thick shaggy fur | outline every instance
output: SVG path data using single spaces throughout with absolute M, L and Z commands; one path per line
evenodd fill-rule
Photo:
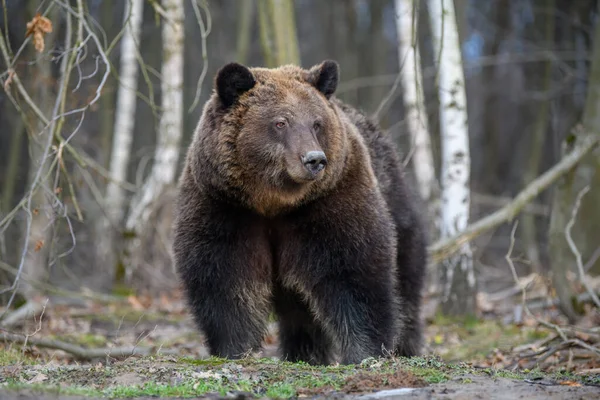
M 211 354 L 235 358 L 260 349 L 270 310 L 274 308 L 278 316 L 282 357 L 288 360 L 322 364 L 334 362 L 356 363 L 370 356 L 379 356 L 391 351 L 406 356 L 419 355 L 421 344 L 420 301 L 426 262 L 424 229 L 414 208 L 392 140 L 364 115 L 333 97 L 338 79 L 338 65 L 333 62 L 325 62 L 308 70 L 286 65 L 276 69 L 248 68 L 235 64 L 226 65 L 215 79 L 215 91 L 205 107 L 187 156 L 180 182 L 175 224 L 174 258 L 196 322 L 206 338 Z M 298 151 L 312 150 L 316 146 L 325 153 L 327 160 L 325 169 L 309 179 L 298 159 Z M 285 124 L 272 124 L 285 116 Z

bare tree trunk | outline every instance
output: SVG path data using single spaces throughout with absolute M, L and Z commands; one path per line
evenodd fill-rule
M 144 0 L 128 0 L 125 4 L 124 21 L 126 25 L 121 43 L 120 80 L 118 89 L 115 122 L 113 135 L 109 169 L 111 179 L 107 184 L 105 206 L 106 218 L 99 218 L 96 231 L 97 243 L 97 257 L 105 268 L 108 274 L 116 274 L 118 254 L 116 236 L 120 229 L 125 213 L 125 193 L 121 183 L 126 181 L 133 137 L 136 106 L 136 97 L 138 78 L 138 67 L 136 57 L 138 51 L 143 14 L 143 8 Z
M 573 239 L 579 250 L 585 259 L 598 248 L 598 232 L 600 228 L 600 208 L 597 204 L 600 200 L 600 157 L 597 151 L 585 157 L 572 172 L 557 185 L 554 196 L 549 235 L 549 246 L 553 284 L 559 297 L 562 310 L 572 323 L 577 317 L 573 304 L 573 290 L 569 283 L 568 276 L 569 271 L 575 272 L 575 256 L 568 244 L 565 233 L 577 196 L 582 189 L 589 185 L 590 190 L 582 202 L 573 230 Z M 591 135 L 599 135 L 598 130 L 600 123 L 600 24 L 596 23 L 593 39 L 592 60 L 588 82 L 586 103 L 584 110 L 581 131 L 575 132 L 568 136 L 563 146 L 568 149 L 585 137 Z
M 10 151 L 5 176 L 5 181 L 2 190 L 2 195 L 0 199 L 0 213 L 4 214 L 10 210 L 15 193 L 21 157 L 21 150 L 24 136 L 25 136 L 23 119 L 17 115 L 12 126 L 13 137 L 10 146 Z
M 157 201 L 167 188 L 175 182 L 183 127 L 183 65 L 184 37 L 184 0 L 163 0 L 163 5 L 167 18 L 163 19 L 162 39 L 163 50 L 161 94 L 163 111 L 159 125 L 159 135 L 152 169 L 140 192 L 134 197 L 126 223 L 127 231 L 132 232 L 133 239 L 128 246 L 128 255 L 131 257 L 137 249 L 139 242 L 138 234 L 142 233 L 148 225 L 150 216 Z M 126 275 L 131 276 L 132 271 L 129 267 Z
M 33 192 L 31 196 L 31 208 L 30 223 L 26 222 L 23 233 L 28 236 L 28 245 L 24 254 L 23 264 L 23 273 L 32 280 L 40 282 L 46 282 L 48 277 L 48 264 L 50 253 L 52 234 L 51 226 L 54 218 L 54 211 L 45 191 L 53 189 L 46 186 L 47 182 L 45 178 L 50 168 L 50 160 L 44 156 L 52 140 L 53 126 L 45 127 L 45 124 L 32 114 L 30 123 L 31 131 L 29 135 L 30 161 L 28 176 L 28 186 Z M 52 73 L 51 61 L 45 57 L 39 57 L 36 62 L 35 71 L 37 72 L 34 80 L 30 82 L 29 92 L 33 94 L 32 98 L 40 110 L 46 115 L 51 115 L 53 106 L 53 93 L 51 86 L 55 79 Z M 38 294 L 38 290 L 24 280 L 21 284 L 20 292 L 27 300 L 31 300 Z M 28 5 L 28 13 L 33 19 L 38 5 L 36 1 L 30 1 Z M 44 38 L 46 44 L 52 44 L 56 37 L 56 29 Z M 58 16 L 57 9 L 54 9 L 48 17 L 55 22 Z
M 453 0 L 428 0 L 434 52 L 438 65 L 440 112 L 440 123 L 442 146 L 442 160 L 441 183 L 442 190 L 441 229 L 442 238 L 453 236 L 466 228 L 469 220 L 470 192 L 469 186 L 470 168 L 469 141 L 465 85 L 460 45 Z M 443 261 L 442 286 L 443 292 L 441 311 L 447 315 L 474 315 L 475 311 L 476 278 L 473 265 L 472 252 L 469 244 L 465 243 L 459 252 Z
M 261 42 L 266 65 L 268 67 L 274 67 L 286 64 L 300 64 L 299 47 L 296 31 L 294 5 L 292 0 L 258 0 L 258 6 Z
M 417 2 L 413 0 L 395 0 L 397 18 L 396 22 L 399 41 L 398 53 L 402 79 L 403 93 L 406 112 L 406 120 L 412 143 L 412 163 L 422 199 L 427 202 L 431 201 L 436 181 L 433 157 L 425 107 L 420 57 L 417 38 L 418 12 Z
M 254 19 L 254 0 L 247 0 L 242 2 L 239 9 L 238 21 L 237 54 L 237 59 L 240 64 L 247 64 L 248 52 L 250 45 L 250 41 L 252 26 Z
M 527 167 L 524 175 L 525 185 L 532 181 L 538 176 L 545 138 L 547 137 L 550 115 L 550 99 L 544 99 L 540 101 L 537 113 Z M 523 238 L 529 260 L 531 262 L 533 272 L 542 273 L 541 260 L 537 235 L 536 216 L 528 213 L 524 213 L 522 225 L 523 233 Z M 548 13 L 544 20 L 545 26 L 545 38 L 547 43 L 552 43 L 555 32 L 555 17 L 554 13 L 556 0 L 546 0 Z M 552 83 L 552 68 L 553 62 L 549 60 L 543 63 L 542 89 L 546 91 L 550 90 Z

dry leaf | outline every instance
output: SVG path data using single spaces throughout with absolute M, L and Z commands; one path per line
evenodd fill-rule
M 35 48 L 38 52 L 42 52 L 45 48 L 44 39 L 44 34 L 52 32 L 53 29 L 52 22 L 47 18 L 38 13 L 37 13 L 31 21 L 27 23 L 27 28 L 25 36 L 26 38 L 33 34 L 33 41 Z
M 41 249 L 44 245 L 44 241 L 40 239 L 36 243 L 34 250 L 36 252 L 40 251 Z
M 573 387 L 580 387 L 581 385 L 580 383 L 573 381 L 568 380 L 566 381 L 562 381 L 558 383 L 561 385 Z
M 39 212 L 39 209 L 36 208 L 32 210 L 32 213 L 37 216 Z
M 60 194 L 62 192 L 62 188 L 60 187 L 56 187 L 55 190 L 55 194 Z

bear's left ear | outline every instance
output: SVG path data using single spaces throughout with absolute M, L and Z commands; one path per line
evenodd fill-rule
M 218 72 L 215 81 L 216 91 L 224 107 L 227 108 L 231 106 L 243 93 L 253 88 L 256 83 L 254 76 L 248 68 L 238 63 L 232 62 L 222 67 Z
M 337 88 L 339 77 L 339 67 L 338 63 L 332 60 L 325 60 L 320 64 L 313 67 L 308 71 L 308 81 L 328 99 L 333 95 Z

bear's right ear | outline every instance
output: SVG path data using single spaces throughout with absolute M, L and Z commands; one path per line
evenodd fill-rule
M 216 78 L 216 91 L 224 107 L 228 108 L 238 99 L 240 95 L 254 87 L 256 83 L 254 76 L 248 68 L 238 63 L 232 62 L 222 67 L 218 72 Z

